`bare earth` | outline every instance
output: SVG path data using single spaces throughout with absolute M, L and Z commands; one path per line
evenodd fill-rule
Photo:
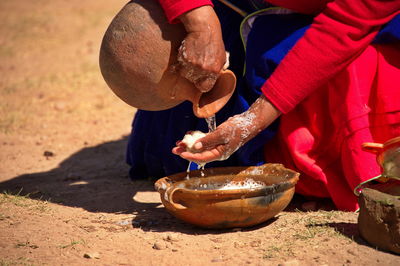
M 124 162 L 124 153 L 134 109 L 126 105 L 114 96 L 103 81 L 98 66 L 98 53 L 102 35 L 112 18 L 125 2 L 120 0 L 51 0 L 14 0 L 0 2 L 0 192 L 0 265 L 247 265 L 400 265 L 399 256 L 377 250 L 361 240 L 357 228 L 357 214 L 337 211 L 303 211 L 303 198 L 296 198 L 289 208 L 270 221 L 257 227 L 239 230 L 205 230 L 186 224 L 172 217 L 161 205 L 158 193 L 153 190 L 153 181 L 131 181 L 127 175 L 128 168 Z M 317 207 L 330 205 L 319 201 Z

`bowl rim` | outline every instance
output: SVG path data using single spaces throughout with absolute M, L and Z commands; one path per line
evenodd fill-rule
M 283 170 L 292 175 L 287 178 L 288 179 L 278 183 L 268 184 L 264 186 L 255 188 L 243 188 L 222 190 L 216 189 L 197 190 L 184 187 L 179 187 L 173 184 L 179 184 L 177 185 L 188 181 L 183 179 L 173 180 L 177 178 L 184 178 L 187 173 L 183 172 L 161 178 L 156 181 L 154 185 L 156 190 L 160 193 L 166 193 L 172 190 L 174 193 L 178 192 L 193 196 L 196 195 L 200 196 L 205 199 L 210 198 L 214 198 L 217 193 L 222 198 L 233 198 L 242 196 L 251 197 L 272 192 L 274 193 L 283 191 L 295 186 L 299 178 L 300 173 L 285 167 L 281 164 L 267 163 L 259 166 L 244 166 L 224 167 L 208 168 L 203 171 L 216 171 L 218 175 L 212 176 L 201 176 L 201 171 L 201 170 L 189 171 L 200 175 L 198 176 L 192 176 L 191 180 L 196 180 L 200 179 L 204 180 L 208 179 L 217 178 L 222 175 L 224 170 L 229 171 L 235 170 L 236 177 L 241 176 L 245 179 L 246 171 L 252 171 L 253 169 L 274 168 L 277 170 Z M 259 173 L 259 175 L 268 174 L 266 173 Z M 253 177 L 258 175 L 253 173 Z

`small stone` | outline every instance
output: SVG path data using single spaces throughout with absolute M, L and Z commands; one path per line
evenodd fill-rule
M 49 151 L 45 150 L 47 151 L 44 151 L 43 156 L 47 157 L 46 158 L 55 156 L 55 154 L 53 152 Z
M 169 242 L 178 242 L 179 240 L 179 238 L 177 234 L 171 234 L 173 233 L 169 234 L 165 237 L 164 236 L 164 240 L 168 241 Z
M 158 241 L 154 243 L 153 248 L 154 249 L 159 250 L 163 250 L 167 248 L 167 246 L 165 242 L 163 241 Z
M 261 246 L 261 240 L 256 240 L 251 242 L 250 241 L 250 246 L 253 247 L 257 247 Z
M 60 111 L 64 110 L 66 106 L 67 105 L 63 102 L 58 102 L 54 104 L 54 109 Z
M 305 211 L 316 211 L 317 209 L 317 203 L 314 201 L 308 201 L 310 202 L 306 202 L 302 204 L 302 209 Z
M 210 238 L 211 241 L 215 243 L 220 243 L 224 242 L 222 238 Z
M 241 242 L 236 242 L 235 240 L 234 245 L 234 247 L 237 248 L 242 248 L 246 246 L 247 245 Z
M 355 256 L 357 255 L 353 252 L 355 251 L 349 250 L 347 250 L 348 253 Z
M 132 221 L 130 220 L 120 220 L 122 221 L 117 221 L 116 224 L 118 225 L 125 226 L 133 224 L 132 223 Z
M 91 258 L 99 259 L 100 257 L 99 253 L 97 252 L 93 252 L 89 253 L 86 253 L 84 254 L 84 258 L 93 259 Z
M 215 258 L 210 261 L 212 262 L 222 262 L 223 260 L 223 258 L 221 257 L 217 257 L 219 258 Z
M 291 260 L 278 264 L 280 266 L 295 266 L 300 265 L 299 261 L 295 259 Z

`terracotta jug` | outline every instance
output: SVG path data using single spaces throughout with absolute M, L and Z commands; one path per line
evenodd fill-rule
M 106 82 L 116 95 L 128 104 L 139 109 L 154 111 L 168 109 L 177 105 L 186 100 L 193 102 L 193 111 L 196 116 L 202 118 L 211 116 L 221 109 L 231 97 L 236 85 L 236 78 L 232 71 L 222 71 L 214 87 L 208 93 L 202 93 L 190 82 L 173 70 L 177 62 L 178 49 L 186 34 L 184 27 L 180 24 L 169 24 L 160 5 L 157 0 L 138 0 L 130 2 L 115 16 L 104 35 L 100 51 L 100 66 L 102 74 Z

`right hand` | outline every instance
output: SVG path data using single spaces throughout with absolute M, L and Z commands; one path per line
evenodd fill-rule
M 213 88 L 221 70 L 225 64 L 226 58 L 225 48 L 223 43 L 220 23 L 218 18 L 211 6 L 203 6 L 189 11 L 181 15 L 179 18 L 182 22 L 188 34 L 183 41 L 179 49 L 178 56 L 179 68 L 180 74 L 194 84 L 202 92 L 208 92 Z
M 196 141 L 192 149 L 188 151 L 181 141 L 179 141 L 172 151 L 174 154 L 178 155 L 187 160 L 196 162 L 197 163 L 205 163 L 218 160 L 225 160 L 238 149 L 272 123 L 282 113 L 266 99 L 264 95 L 261 95 L 251 106 L 246 112 L 233 116 L 217 127 L 215 131 L 209 133 L 204 137 Z

